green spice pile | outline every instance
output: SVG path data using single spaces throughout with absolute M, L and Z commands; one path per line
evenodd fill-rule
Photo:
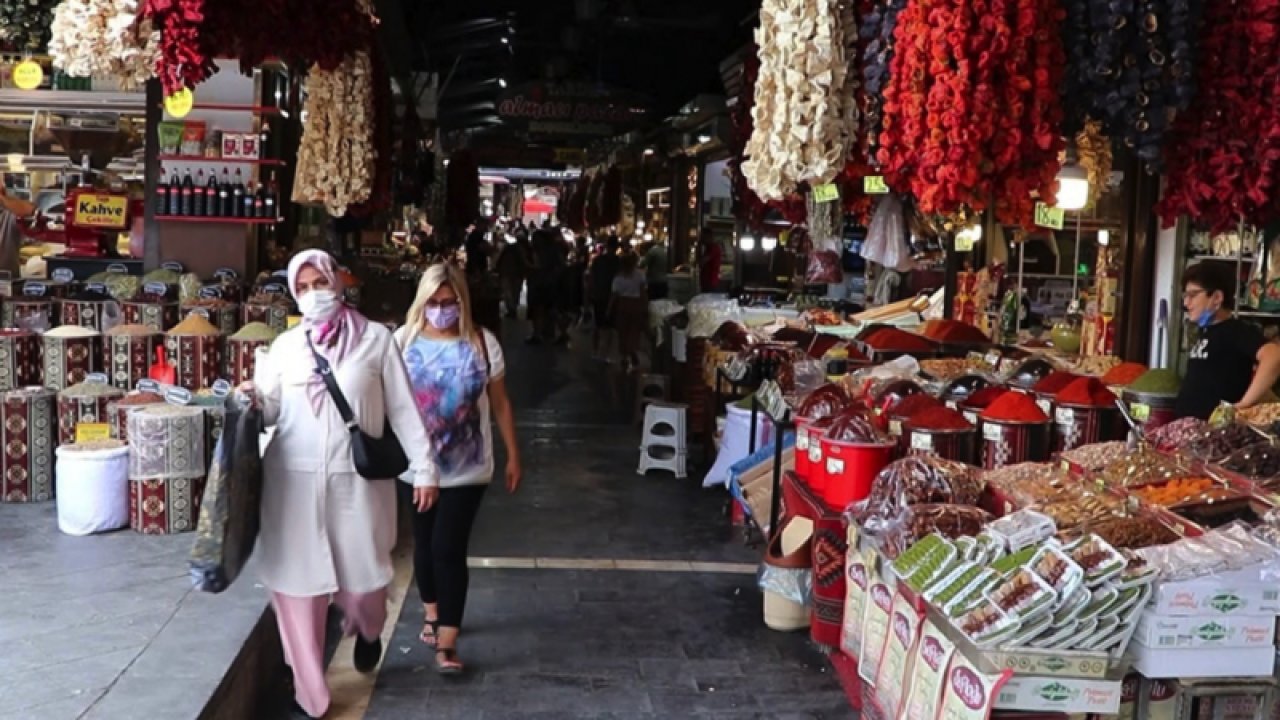
M 1174 370 L 1157 368 L 1147 371 L 1127 388 L 1131 391 L 1150 394 L 1167 395 L 1175 395 L 1179 392 L 1181 385 L 1181 379 Z

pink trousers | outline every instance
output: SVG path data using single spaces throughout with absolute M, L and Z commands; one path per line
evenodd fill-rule
M 327 712 L 330 704 L 330 694 L 325 678 L 324 658 L 326 618 L 331 596 L 297 597 L 274 592 L 271 597 L 281 637 L 285 660 L 293 672 L 297 704 L 310 715 L 319 718 Z M 344 613 L 342 628 L 345 637 L 357 632 L 365 639 L 379 638 L 387 617 L 387 589 L 358 594 L 341 591 L 332 596 L 332 600 Z

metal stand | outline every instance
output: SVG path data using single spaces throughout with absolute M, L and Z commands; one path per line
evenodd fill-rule
M 774 461 L 772 471 L 772 486 L 770 502 L 770 518 L 766 534 L 772 534 L 778 526 L 780 512 L 783 442 L 786 432 L 796 430 L 790 411 L 786 411 L 783 418 L 775 417 L 759 403 L 757 397 L 753 394 L 750 430 L 750 454 L 756 452 L 756 430 L 758 426 L 758 414 L 762 412 L 770 419 L 774 426 Z

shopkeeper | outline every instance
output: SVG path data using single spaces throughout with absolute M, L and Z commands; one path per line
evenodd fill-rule
M 1259 328 L 1235 317 L 1232 312 L 1236 295 L 1236 281 L 1230 267 L 1224 264 L 1202 262 L 1188 267 L 1183 277 L 1183 303 L 1189 321 L 1198 326 L 1198 334 L 1192 344 L 1185 377 L 1177 399 L 1176 410 L 1178 417 L 1196 417 L 1207 420 L 1221 402 L 1233 403 L 1237 408 L 1247 408 L 1262 402 L 1280 376 L 1280 345 L 1265 340 Z

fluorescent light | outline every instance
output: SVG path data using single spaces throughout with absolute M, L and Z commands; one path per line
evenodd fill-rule
M 743 235 L 739 241 L 739 248 L 744 251 L 751 251 L 755 249 L 756 243 L 755 238 L 749 235 Z
M 1081 210 L 1088 204 L 1089 191 L 1090 187 L 1087 172 L 1078 165 L 1067 165 L 1060 170 L 1057 176 L 1059 183 L 1056 207 L 1065 210 Z
M 1109 230 L 1103 229 L 1098 231 L 1097 236 L 1097 243 L 1102 246 L 1109 246 L 1110 237 Z
M 709 143 L 712 139 L 710 135 L 706 134 L 700 134 L 697 138 L 699 144 L 704 144 Z
M 764 251 L 772 251 L 777 247 L 778 239 L 772 236 L 767 236 L 763 238 L 762 237 L 761 246 Z

